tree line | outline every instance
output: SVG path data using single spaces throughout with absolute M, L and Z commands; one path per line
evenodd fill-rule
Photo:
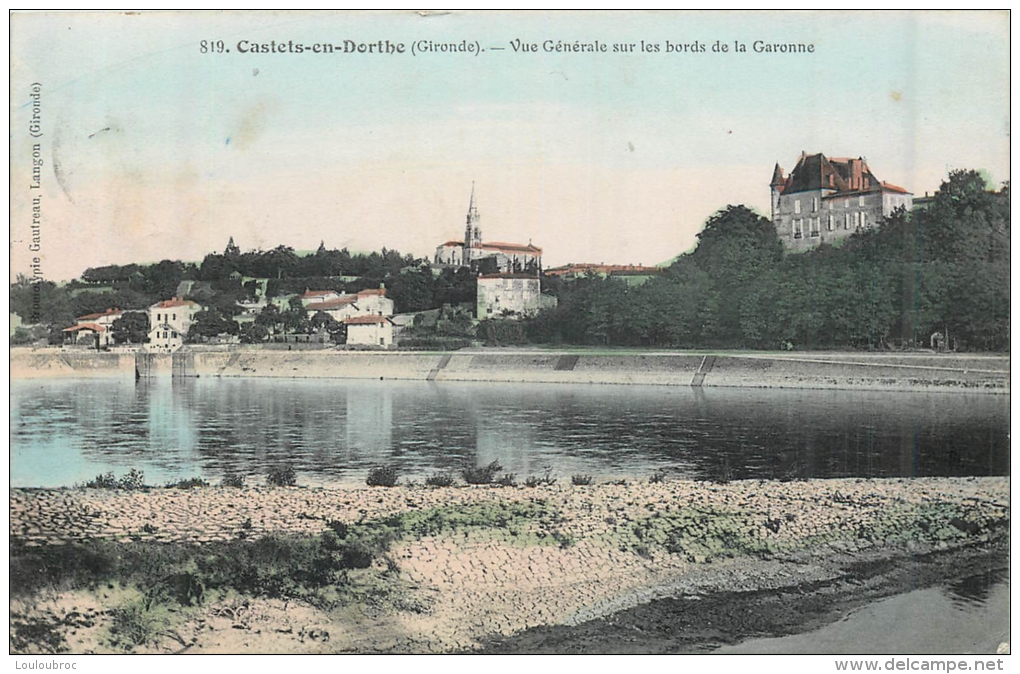
M 771 222 L 743 206 L 729 206 L 712 216 L 699 236 L 696 249 L 678 258 L 662 275 L 637 288 L 614 280 L 591 277 L 559 285 L 559 305 L 531 320 L 516 334 L 531 342 L 591 345 L 773 349 L 886 348 L 894 346 L 929 346 L 932 335 L 938 333 L 947 345 L 970 350 L 995 350 L 1009 348 L 1009 184 L 989 192 L 982 177 L 974 171 L 953 171 L 927 206 L 908 212 L 901 209 L 890 215 L 879 227 L 858 231 L 837 245 L 822 245 L 806 253 L 785 253 Z

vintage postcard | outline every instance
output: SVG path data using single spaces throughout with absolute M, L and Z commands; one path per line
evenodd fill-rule
M 1009 648 L 1010 357 L 1009 12 L 768 12 L 172 11 L 12 13 L 10 63 L 10 651 L 19 669 L 59 668 L 83 654 L 561 653 L 826 655 L 837 668 L 936 669 L 999 669 Z

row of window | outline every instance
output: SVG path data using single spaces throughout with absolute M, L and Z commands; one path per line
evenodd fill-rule
M 156 322 L 160 322 L 164 320 L 176 320 L 176 313 L 170 314 L 162 314 L 157 313 L 156 318 Z
M 842 218 L 835 217 L 831 214 L 827 216 L 827 230 L 831 232 L 838 228 L 841 223 L 844 230 L 849 230 L 852 224 L 855 229 L 866 227 L 868 222 L 867 213 L 861 212 L 856 212 L 852 213 L 844 213 Z M 818 237 L 820 234 L 820 218 L 808 218 L 809 231 L 811 237 Z M 803 219 L 795 219 L 793 222 L 793 234 L 794 238 L 803 238 Z
M 819 197 L 812 197 L 811 212 L 818 212 L 819 208 Z M 801 214 L 802 210 L 801 201 L 800 199 L 794 199 L 794 214 Z M 858 196 L 858 207 L 865 207 L 865 196 Z M 847 209 L 851 208 L 851 199 L 846 197 L 844 207 Z M 834 206 L 833 205 L 835 200 L 828 200 L 828 210 L 833 210 Z

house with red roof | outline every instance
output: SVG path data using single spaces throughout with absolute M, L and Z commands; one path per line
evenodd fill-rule
M 114 344 L 111 327 L 114 322 L 123 315 L 123 311 L 116 308 L 109 308 L 101 312 L 93 313 L 82 316 L 76 318 L 76 325 L 63 330 L 65 343 L 69 345 L 84 346 L 91 348 L 102 348 Z
M 821 153 L 809 155 L 803 152 L 794 168 L 787 176 L 777 162 L 770 185 L 772 220 L 778 236 L 785 246 L 794 251 L 811 249 L 823 243 L 831 243 L 848 236 L 856 231 L 876 226 L 898 208 L 911 209 L 913 195 L 903 188 L 876 178 L 864 158 L 828 157 Z
M 148 309 L 150 330 L 146 349 L 152 351 L 170 352 L 175 351 L 182 346 L 196 314 L 204 308 L 197 303 L 178 296 L 152 304 Z
M 300 297 L 310 320 L 319 312 L 327 313 L 339 322 L 344 322 L 345 318 L 369 315 L 391 317 L 394 312 L 394 304 L 392 300 L 386 297 L 386 288 L 381 286 L 376 289 L 365 289 L 355 293 L 341 293 L 330 290 L 326 291 L 308 290 Z

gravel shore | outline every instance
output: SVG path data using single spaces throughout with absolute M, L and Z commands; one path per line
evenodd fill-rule
M 874 480 L 846 479 L 787 482 L 743 481 L 722 484 L 682 481 L 542 487 L 252 488 L 205 487 L 188 490 L 161 488 L 138 491 L 79 489 L 10 491 L 10 534 L 14 543 L 25 548 L 94 540 L 207 543 L 247 539 L 268 534 L 318 535 L 336 521 L 358 523 L 403 513 L 443 511 L 517 502 L 537 509 L 535 518 L 492 527 L 452 528 L 435 535 L 400 539 L 391 549 L 387 563 L 407 595 L 403 607 L 329 614 L 311 609 L 281 611 L 270 599 L 253 602 L 265 623 L 216 627 L 217 606 L 210 606 L 185 641 L 190 652 L 447 652 L 479 649 L 487 641 L 541 626 L 576 625 L 696 588 L 739 591 L 829 580 L 836 571 L 826 560 L 923 553 L 994 544 L 1007 534 L 1009 478 L 916 478 Z M 56 612 L 69 601 L 87 602 L 85 596 L 38 598 L 30 610 Z M 98 631 L 81 630 L 71 650 L 96 650 Z M 316 628 L 330 635 L 328 642 L 307 637 Z M 117 597 L 90 598 L 98 606 Z

